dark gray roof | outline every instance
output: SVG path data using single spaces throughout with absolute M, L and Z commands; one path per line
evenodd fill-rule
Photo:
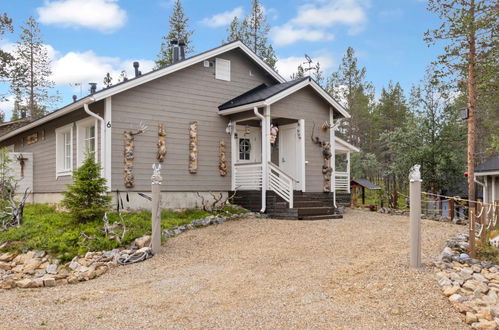
M 310 77 L 306 77 L 300 78 L 295 80 L 270 86 L 263 84 L 256 87 L 238 96 L 219 106 L 219 110 L 224 110 L 232 108 L 265 100 L 295 85 L 305 80 L 310 79 Z
M 351 184 L 354 183 L 371 190 L 379 190 L 382 188 L 378 186 L 365 179 L 353 179 L 352 181 L 351 179 Z
M 475 172 L 484 172 L 495 171 L 499 171 L 499 155 L 496 156 L 479 165 L 475 168 Z

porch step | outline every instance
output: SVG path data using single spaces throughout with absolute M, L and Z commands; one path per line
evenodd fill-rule
M 306 207 L 298 208 L 298 215 L 300 218 L 305 216 L 326 215 L 334 214 L 334 208 L 321 206 L 323 207 Z
M 332 214 L 330 215 L 320 215 L 306 216 L 299 219 L 300 220 L 310 221 L 317 220 L 321 220 L 336 219 L 340 219 L 344 217 L 340 214 Z

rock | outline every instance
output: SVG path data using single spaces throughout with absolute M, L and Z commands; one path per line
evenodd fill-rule
M 463 284 L 463 288 L 473 291 L 473 292 L 477 290 L 482 293 L 487 293 L 489 289 L 487 285 L 487 284 L 479 282 L 475 280 L 468 280 Z
M 108 268 L 107 266 L 100 266 L 95 270 L 96 276 L 100 276 L 107 272 Z
M 55 282 L 56 282 L 56 286 L 63 285 L 64 285 L 68 284 L 68 280 L 66 279 L 56 279 Z
M 55 279 L 51 277 L 48 277 L 43 279 L 44 286 L 48 287 L 52 287 L 56 286 L 56 281 Z
M 463 301 L 465 299 L 459 294 L 454 294 L 449 297 L 449 301 L 452 303 L 459 303 Z
M 481 272 L 482 268 L 480 265 L 476 264 L 477 265 L 474 265 L 471 267 L 474 272 L 479 273 Z
M 147 235 L 146 235 L 139 238 L 135 239 L 134 243 L 139 249 L 150 246 L 151 241 L 151 236 Z
M 10 252 L 7 252 L 0 255 L 0 261 L 5 262 L 9 262 L 13 260 L 16 256 L 15 254 Z
M 476 311 L 476 309 L 468 304 L 470 303 L 468 302 L 464 303 L 460 303 L 454 304 L 454 307 L 461 313 L 468 313 L 466 312 L 475 313 Z
M 73 284 L 78 283 L 78 277 L 74 275 L 70 275 L 69 277 L 68 275 L 67 281 L 69 284 Z
M 44 251 L 35 251 L 34 256 L 36 258 L 43 258 L 46 254 L 46 252 Z
M 20 264 L 18 265 L 13 268 L 12 269 L 13 272 L 20 273 L 23 271 L 24 265 L 22 264 Z
M 482 320 L 479 322 L 473 323 L 472 326 L 473 329 L 482 330 L 493 330 L 497 329 L 497 323 L 494 321 L 490 321 Z
M 31 287 L 32 283 L 32 280 L 30 279 L 24 279 L 16 282 L 16 286 L 20 288 L 27 288 Z
M 30 287 L 43 287 L 44 285 L 44 280 L 41 278 L 36 278 L 38 279 L 33 279 L 32 282 L 32 286 Z
M 443 287 L 446 286 L 452 286 L 452 282 L 448 278 L 442 277 L 438 282 L 439 285 Z
M 446 295 L 448 297 L 453 295 L 459 292 L 460 288 L 461 287 L 453 286 L 452 287 L 448 287 L 448 288 L 444 290 L 444 295 Z
M 486 277 L 479 273 L 474 273 L 473 276 L 474 279 L 480 282 L 488 282 L 488 279 Z
M 35 255 L 35 251 L 29 251 L 28 253 L 22 254 L 19 255 L 14 258 L 14 262 L 16 262 L 16 264 L 24 264 L 31 259 L 33 259 L 34 255 Z
M 0 261 L 0 269 L 3 270 L 8 271 L 6 270 L 11 270 L 11 264 L 7 262 Z
M 477 316 L 473 313 L 469 312 L 466 312 L 465 321 L 467 324 L 471 324 L 477 322 L 478 320 Z
M 16 285 L 16 284 L 15 280 L 11 279 L 6 280 L 0 281 L 0 288 L 3 289 L 11 289 L 15 287 Z
M 71 262 L 68 267 L 73 270 L 75 270 L 80 267 L 83 265 L 81 265 L 77 262 L 75 261 L 71 261 Z
M 59 265 L 55 264 L 51 264 L 46 268 L 46 272 L 49 274 L 57 274 L 57 266 Z
M 36 259 L 35 258 L 28 260 L 24 265 L 23 270 L 24 272 L 33 271 L 39 267 L 42 263 L 43 262 L 39 259 Z
M 489 309 L 482 309 L 476 313 L 477 318 L 481 320 L 483 319 L 488 321 L 492 321 L 493 320 L 493 316 L 491 310 Z
M 462 279 L 466 281 L 467 280 L 471 278 L 473 274 L 473 270 L 470 268 L 462 268 L 459 274 Z

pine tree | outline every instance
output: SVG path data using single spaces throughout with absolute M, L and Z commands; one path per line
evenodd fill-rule
M 50 80 L 51 70 L 47 49 L 43 42 L 37 21 L 32 16 L 21 29 L 20 40 L 17 42 L 14 54 L 15 59 L 11 73 L 11 91 L 22 103 L 27 109 L 31 118 L 36 119 L 45 114 L 49 105 L 58 100 L 58 96 L 49 96 L 49 89 L 54 86 L 54 82 Z
M 107 88 L 111 87 L 113 85 L 112 83 L 112 79 L 113 79 L 110 74 L 109 71 L 105 76 L 103 80 L 104 87 Z
M 468 126 L 468 146 L 467 153 L 468 175 L 468 195 L 470 200 L 475 200 L 476 195 L 474 179 L 474 168 L 476 160 L 476 132 L 478 87 L 483 83 L 489 84 L 487 80 L 487 75 L 478 76 L 478 66 L 487 67 L 491 60 L 495 60 L 497 64 L 497 24 L 498 18 L 497 2 L 485 0 L 428 0 L 428 10 L 437 14 L 443 23 L 436 29 L 427 31 L 424 38 L 431 46 L 438 41 L 443 41 L 445 45 L 443 54 L 439 56 L 438 62 L 444 70 L 437 73 L 449 79 L 454 77 L 456 88 L 459 83 L 459 77 L 464 77 L 466 88 L 468 116 L 467 122 Z M 495 73 L 497 77 L 497 65 Z M 497 78 L 495 81 L 497 87 Z
M 16 120 L 23 118 L 26 116 L 27 111 L 26 107 L 21 104 L 21 100 L 19 96 L 19 93 L 13 93 L 16 95 L 15 97 L 11 120 L 13 121 Z
M 332 73 L 328 80 L 326 89 L 331 95 L 346 107 L 351 115 L 350 119 L 342 121 L 340 132 L 343 132 L 347 141 L 359 147 L 366 152 L 374 152 L 372 145 L 376 135 L 372 132 L 373 127 L 372 108 L 374 104 L 374 89 L 371 83 L 366 81 L 366 67 L 360 67 L 353 48 L 349 47 L 346 52 L 339 67 L 337 72 Z
M 106 180 L 100 176 L 101 166 L 95 160 L 95 156 L 87 155 L 85 161 L 77 170 L 73 172 L 73 184 L 68 185 L 68 190 L 64 192 L 64 198 L 61 204 L 67 208 L 78 222 L 83 223 L 97 219 L 103 216 L 106 211 L 110 208 L 111 197 L 106 194 L 107 189 L 106 184 Z
M 293 80 L 301 78 L 305 76 L 305 72 L 302 64 L 299 64 L 297 68 L 297 72 L 296 72 L 291 75 L 290 74 L 290 79 Z
M 176 0 L 173 7 L 173 11 L 169 19 L 169 31 L 166 36 L 162 37 L 163 41 L 161 44 L 160 52 L 156 61 L 156 68 L 160 68 L 173 63 L 173 49 L 170 44 L 170 41 L 174 39 L 178 40 L 182 40 L 186 43 L 185 50 L 186 55 L 194 51 L 190 38 L 194 31 L 189 29 L 188 23 L 190 19 L 186 17 L 180 0 Z
M 252 0 L 251 10 L 247 17 L 246 17 L 240 22 L 236 16 L 232 21 L 227 31 L 228 35 L 225 42 L 231 42 L 236 40 L 240 40 L 254 52 L 272 68 L 276 67 L 277 58 L 272 45 L 268 41 L 268 35 L 270 30 L 270 26 L 267 22 L 263 7 L 259 0 Z

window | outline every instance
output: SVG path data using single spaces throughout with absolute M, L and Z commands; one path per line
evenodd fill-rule
M 71 124 L 66 126 L 56 129 L 56 177 L 60 176 L 71 175 L 73 167 L 73 124 Z
M 97 125 L 97 121 L 93 118 L 88 118 L 81 120 L 76 123 L 77 129 L 77 163 L 79 167 L 88 155 L 91 155 L 96 158 L 97 144 L 96 129 Z
M 249 138 L 240 138 L 239 141 L 239 160 L 250 160 L 251 143 Z
M 224 59 L 216 58 L 215 77 L 217 79 L 222 80 L 229 81 L 231 80 L 230 69 L 230 61 Z

